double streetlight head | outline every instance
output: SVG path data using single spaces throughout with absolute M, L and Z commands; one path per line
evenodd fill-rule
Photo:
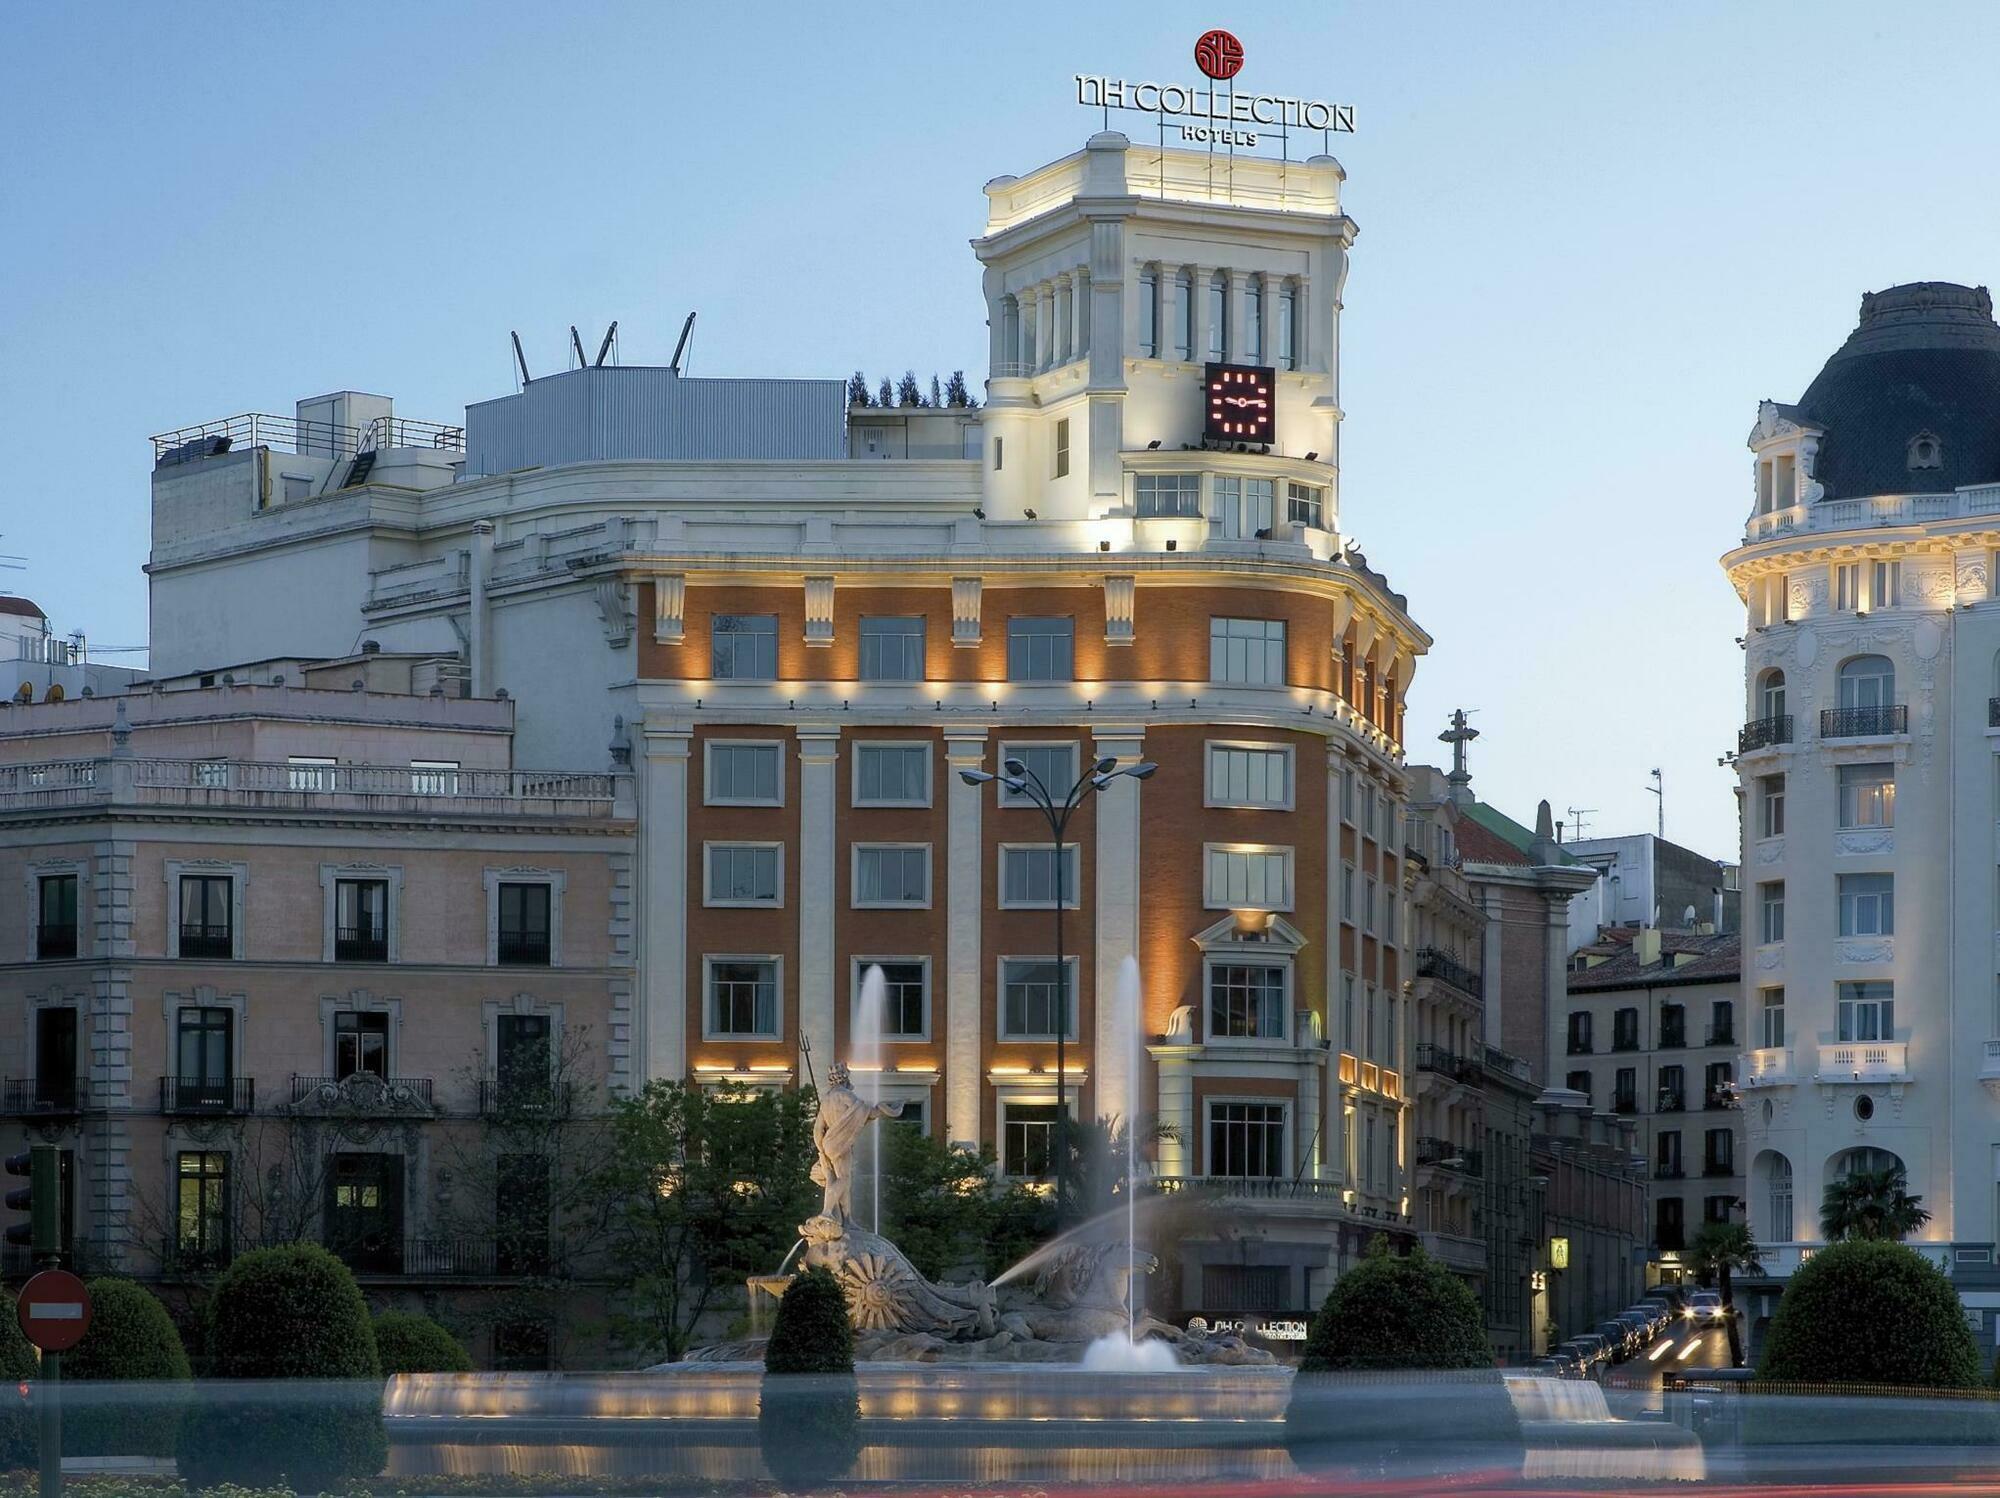
M 1010 792 L 1019 793 L 1025 791 L 1027 783 L 1016 774 L 1010 773 L 1004 777 L 982 770 L 966 769 L 959 772 L 961 780 L 968 785 L 975 786 L 998 781 Z M 1009 761 L 1010 766 L 1019 762 Z
M 1010 791 L 1018 793 L 1026 790 L 1029 772 L 1021 759 L 1009 756 L 1003 763 L 1004 776 L 978 769 L 964 769 L 959 772 L 960 779 L 966 784 L 975 786 L 999 781 Z M 1159 766 L 1144 760 L 1120 770 L 1114 757 L 1105 757 L 1094 763 L 1089 777 L 1091 784 L 1100 790 L 1112 779 L 1122 776 L 1143 780 L 1150 778 Z

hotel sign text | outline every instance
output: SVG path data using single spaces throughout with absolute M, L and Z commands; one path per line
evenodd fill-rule
M 1351 133 L 1355 130 L 1353 106 L 1277 95 L 1227 93 L 1189 85 L 1127 80 L 1076 74 L 1077 103 L 1094 108 L 1117 108 L 1184 118 L 1180 133 L 1184 140 L 1249 147 L 1257 145 L 1256 131 L 1233 128 L 1239 125 L 1294 128 Z

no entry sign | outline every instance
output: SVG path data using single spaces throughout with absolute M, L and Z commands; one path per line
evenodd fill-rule
M 17 1303 L 17 1322 L 30 1343 L 45 1352 L 62 1353 L 76 1346 L 88 1328 L 92 1313 L 90 1297 L 82 1280 L 65 1270 L 44 1270 L 33 1275 L 20 1291 Z

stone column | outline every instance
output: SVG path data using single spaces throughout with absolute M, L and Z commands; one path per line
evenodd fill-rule
M 1189 362 L 1200 363 L 1208 357 L 1209 326 L 1208 305 L 1208 283 L 1211 272 L 1209 268 L 1196 265 L 1183 267 L 1188 277 L 1188 293 L 1191 299 L 1192 313 L 1192 331 L 1189 350 L 1186 357 Z
M 961 770 L 983 768 L 986 746 L 985 729 L 951 729 L 945 735 L 948 828 L 945 867 L 946 946 L 944 982 L 945 1004 L 945 1112 L 948 1143 L 976 1150 L 982 1141 L 982 1083 L 980 1064 L 985 1029 L 981 937 L 983 910 L 982 787 L 967 785 L 958 778 Z
M 688 865 L 687 837 L 691 732 L 686 722 L 649 718 L 643 726 L 643 761 L 641 769 L 641 850 L 637 928 L 640 983 L 635 1083 L 681 1080 L 687 1075 Z
M 1090 272 L 1087 267 L 1080 267 L 1072 273 L 1072 323 L 1070 343 L 1073 357 L 1082 358 L 1088 355 L 1090 342 L 1091 291 Z
M 1176 1062 L 1156 1062 L 1159 1094 L 1157 1114 L 1159 1123 L 1172 1131 L 1172 1137 L 1162 1137 L 1159 1146 L 1159 1173 L 1164 1176 L 1192 1176 L 1199 1170 L 1201 1157 L 1193 1113 L 1193 1073 L 1184 1058 Z
M 799 1036 L 810 1047 L 813 1073 L 823 1079 L 834 1061 L 846 1058 L 835 1055 L 835 995 L 841 985 L 836 982 L 834 951 L 835 906 L 837 889 L 835 824 L 839 728 L 814 724 L 798 729 L 798 745 L 801 767 L 799 802 L 799 950 L 795 986 L 799 1008 Z M 803 1058 L 798 1069 L 801 1079 L 807 1074 Z
M 1038 372 L 1050 368 L 1054 361 L 1054 291 L 1051 283 L 1045 282 L 1036 288 L 1036 349 L 1034 367 Z
M 1054 278 L 1054 326 L 1052 340 L 1053 353 L 1052 364 L 1059 365 L 1067 363 L 1072 355 L 1073 290 L 1071 278 L 1068 273 L 1062 273 Z
M 1545 987 L 1544 1066 L 1545 1077 L 1553 1081 L 1556 1030 L 1567 1010 L 1567 956 L 1568 902 L 1567 891 L 1545 894 L 1545 948 L 1543 980 Z
M 1132 1118 L 1143 1105 L 1144 1088 L 1132 1073 L 1133 1035 L 1122 1027 L 1117 1002 L 1118 973 L 1126 955 L 1139 956 L 1141 783 L 1121 776 L 1096 793 L 1095 894 L 1095 1025 L 1090 1063 L 1096 1082 L 1095 1111 L 1100 1117 Z M 1094 756 L 1116 758 L 1123 767 L 1142 758 L 1143 729 L 1108 725 L 1095 729 Z M 1142 992 L 1140 1010 L 1134 1021 L 1142 1035 L 1146 1032 Z

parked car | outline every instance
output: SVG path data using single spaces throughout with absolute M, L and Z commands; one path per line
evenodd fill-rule
M 1620 1319 L 1633 1318 L 1641 1325 L 1643 1339 L 1649 1341 L 1657 1334 L 1666 1319 L 1664 1308 L 1657 1303 L 1642 1302 L 1634 1305 L 1621 1314 Z
M 1629 1310 L 1617 1316 L 1616 1321 L 1631 1327 L 1635 1352 L 1643 1349 L 1646 1344 L 1652 1340 L 1655 1329 L 1651 1313 L 1641 1310 Z
M 1570 1340 L 1584 1355 L 1587 1364 L 1586 1372 L 1593 1371 L 1610 1362 L 1614 1353 L 1610 1340 L 1597 1332 L 1588 1332 Z
M 1596 1334 L 1603 1337 L 1609 1345 L 1612 1361 L 1621 1362 L 1633 1352 L 1635 1340 L 1631 1328 L 1616 1320 L 1605 1320 L 1595 1327 Z
M 1688 1298 L 1684 1311 L 1685 1317 L 1698 1324 L 1713 1324 L 1721 1322 L 1726 1314 L 1718 1292 L 1707 1290 L 1696 1290 Z
M 1667 1307 L 1670 1312 L 1677 1313 L 1685 1303 L 1688 1292 L 1686 1288 L 1680 1285 L 1663 1283 L 1652 1287 L 1646 1291 L 1643 1300 L 1656 1301 Z

